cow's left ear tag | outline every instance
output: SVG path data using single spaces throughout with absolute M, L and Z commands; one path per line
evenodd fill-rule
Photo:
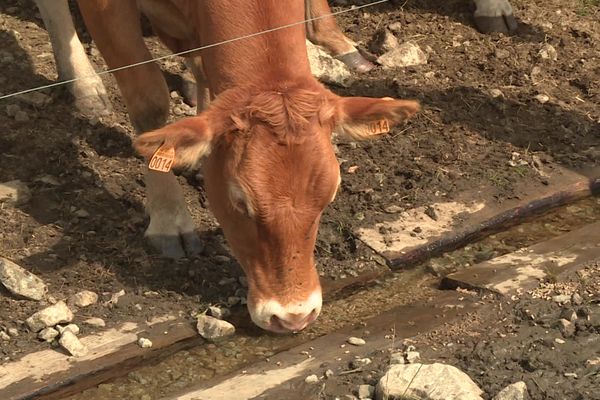
M 383 119 L 369 123 L 367 128 L 370 136 L 376 136 L 384 134 L 390 132 L 390 128 L 389 123 L 387 119 Z
M 175 149 L 172 145 L 164 144 L 157 149 L 150 160 L 149 165 L 149 169 L 151 170 L 163 172 L 169 172 L 171 169 L 175 159 Z

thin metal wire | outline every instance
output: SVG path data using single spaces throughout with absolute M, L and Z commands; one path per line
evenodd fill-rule
M 258 36 L 264 34 L 304 24 L 308 22 L 316 21 L 328 17 L 338 15 L 387 2 L 390 0 L 377 0 L 370 3 L 335 12 L 317 17 L 307 19 L 293 23 L 238 37 L 195 48 L 154 58 L 147 60 L 119 67 L 98 72 L 94 74 L 56 82 L 28 89 L 5 95 L 0 95 L 0 100 L 2 100 L 24 94 L 45 89 L 64 85 L 81 80 L 92 78 L 96 76 L 103 75 L 138 66 L 147 64 L 166 59 L 187 54 L 198 51 Z

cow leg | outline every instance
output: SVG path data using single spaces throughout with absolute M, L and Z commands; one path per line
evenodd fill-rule
M 475 23 L 477 27 L 481 32 L 486 33 L 497 32 L 508 33 L 516 30 L 518 25 L 512 11 L 512 7 L 508 0 L 475 0 L 476 8 L 474 15 Z
M 192 57 L 186 57 L 185 62 L 186 66 L 191 70 L 194 76 L 196 84 L 197 112 L 198 114 L 207 109 L 210 104 L 211 96 L 208 81 L 204 72 L 202 64 L 202 60 L 200 56 L 194 56 Z
M 326 0 L 305 0 L 305 5 L 306 19 L 319 18 L 312 21 L 307 22 L 307 36 L 310 41 L 325 48 L 335 57 L 351 68 L 359 72 L 366 72 L 374 68 L 375 65 L 362 56 L 356 47 L 356 44 L 344 35 L 337 24 L 334 16 L 320 17 L 331 14 L 331 10 Z
M 74 97 L 75 105 L 79 111 L 87 115 L 100 115 L 109 113 L 111 108 L 105 88 L 101 79 L 95 72 L 76 33 L 67 0 L 35 0 L 50 37 L 57 69 L 59 80 L 79 79 L 68 86 Z
M 151 220 L 145 234 L 152 244 L 160 250 L 163 255 L 172 258 L 179 258 L 183 256 L 200 252 L 203 246 L 194 231 L 195 227 L 185 203 L 182 189 L 173 173 L 164 173 L 146 169 L 145 177 L 147 200 L 146 208 Z M 135 0 L 80 0 L 79 5 L 87 26 L 110 69 L 150 59 L 151 56 L 144 44 L 140 24 L 140 17 Z M 150 63 L 114 72 L 114 74 L 128 110 L 131 121 L 138 133 L 156 129 L 164 125 L 169 113 L 169 91 L 164 77 L 157 64 Z

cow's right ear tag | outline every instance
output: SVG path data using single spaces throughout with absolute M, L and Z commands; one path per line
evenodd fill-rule
M 157 149 L 150 160 L 148 169 L 161 172 L 169 172 L 171 169 L 175 159 L 175 148 L 171 145 L 164 144 Z

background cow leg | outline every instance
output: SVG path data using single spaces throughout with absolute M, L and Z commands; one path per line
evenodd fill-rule
M 376 66 L 366 59 L 358 50 L 355 43 L 345 36 L 337 24 L 334 15 L 307 22 L 307 36 L 310 41 L 325 48 L 335 57 L 343 62 L 351 68 L 359 72 L 367 72 Z M 316 18 L 332 13 L 326 0 L 305 0 L 305 7 L 306 19 Z
M 185 203 L 182 189 L 173 173 L 166 173 L 146 170 L 145 178 L 147 199 L 146 209 L 150 216 L 150 223 L 145 234 L 152 244 L 160 250 L 163 255 L 172 258 L 179 258 L 189 254 L 200 252 L 203 246 L 194 231 L 194 225 Z M 151 55 L 145 46 L 139 22 L 140 18 L 135 0 L 118 0 L 118 6 L 113 2 L 103 2 L 84 0 L 78 2 L 87 26 L 99 49 L 110 68 L 118 67 L 150 59 Z M 157 64 L 151 63 L 118 71 L 114 73 L 125 102 L 132 123 L 138 132 L 145 132 L 156 129 L 164 125 L 169 113 L 169 91 L 164 77 Z
M 111 108 L 105 88 L 101 79 L 95 72 L 76 33 L 71 14 L 66 0 L 35 0 L 50 37 L 57 69 L 59 80 L 67 80 L 75 78 L 86 78 L 70 83 L 69 88 L 74 97 L 76 107 L 81 112 L 87 115 L 100 115 L 108 113 Z
M 474 15 L 475 23 L 477 27 L 481 32 L 486 33 L 497 32 L 508 33 L 517 29 L 518 25 L 513 13 L 512 8 L 508 0 L 475 0 L 476 8 Z
M 186 65 L 192 72 L 194 76 L 196 84 L 197 112 L 198 114 L 207 109 L 210 104 L 211 99 L 209 85 L 204 72 L 202 64 L 202 60 L 200 56 L 195 56 L 193 57 L 187 57 L 185 60 Z

